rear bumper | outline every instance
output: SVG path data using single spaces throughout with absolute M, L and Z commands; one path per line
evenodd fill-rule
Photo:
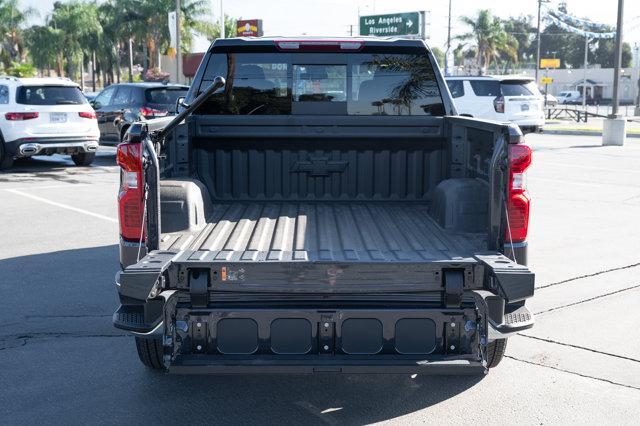
M 7 152 L 11 153 L 16 157 L 27 157 L 35 155 L 48 155 L 56 153 L 61 154 L 89 153 L 96 152 L 99 146 L 98 142 L 98 138 L 90 136 L 79 136 L 75 137 L 43 137 L 19 139 L 6 143 Z
M 507 257 L 495 253 L 477 254 L 474 268 L 454 269 L 449 264 L 432 273 L 426 272 L 422 290 L 401 291 L 399 284 L 388 286 L 384 291 L 374 286 L 368 291 L 353 292 L 353 286 L 333 284 L 320 293 L 310 283 L 291 286 L 289 291 L 258 291 L 254 288 L 228 282 L 224 279 L 235 266 L 218 273 L 216 263 L 205 265 L 184 254 L 154 251 L 116 276 L 121 305 L 113 316 L 114 326 L 142 338 L 160 339 L 163 343 L 164 365 L 169 371 L 181 373 L 286 373 L 340 372 L 351 373 L 424 373 L 439 372 L 445 374 L 478 373 L 486 370 L 486 345 L 495 339 L 504 339 L 533 326 L 534 318 L 522 302 L 533 294 L 533 274 L 525 267 L 509 261 Z M 440 278 L 431 284 L 425 278 L 430 275 Z

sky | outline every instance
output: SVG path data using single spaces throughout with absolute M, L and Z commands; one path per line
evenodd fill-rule
M 429 45 L 442 48 L 446 47 L 448 10 L 448 0 L 252 0 L 223 0 L 225 14 L 238 18 L 251 19 L 263 19 L 264 35 L 276 35 L 293 36 L 306 34 L 311 35 L 346 36 L 353 24 L 353 32 L 357 33 L 358 14 L 362 15 L 416 11 L 430 11 Z M 528 15 L 537 16 L 537 0 L 452 0 L 452 35 L 466 32 L 465 26 L 458 21 L 458 16 L 474 16 L 479 9 L 490 9 L 493 14 L 505 18 L 511 16 Z M 587 18 L 595 22 L 615 26 L 617 9 L 615 0 L 566 0 L 568 12 L 573 15 Z M 640 1 L 627 1 L 625 3 L 625 21 L 630 22 L 624 30 L 624 41 L 629 42 L 633 48 L 635 43 L 640 44 Z M 54 0 L 19 0 L 23 6 L 28 5 L 38 10 L 40 17 L 35 21 L 42 21 L 53 7 Z M 217 19 L 220 13 L 220 0 L 210 0 L 212 7 L 211 19 Z M 551 0 L 548 4 L 553 10 L 558 6 L 559 0 Z

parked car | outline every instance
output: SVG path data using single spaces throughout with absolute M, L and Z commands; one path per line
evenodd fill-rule
M 0 168 L 10 168 L 15 158 L 28 157 L 36 155 L 69 154 L 76 165 L 88 166 L 93 161 L 98 147 L 99 131 L 95 112 L 86 100 L 77 84 L 65 78 L 28 78 L 0 77 Z
M 122 141 L 125 133 L 132 123 L 175 114 L 177 99 L 186 95 L 188 90 L 188 86 L 172 84 L 154 83 L 122 83 L 109 86 L 99 93 L 91 103 L 97 114 L 101 135 L 100 143 L 106 145 L 117 145 Z
M 557 94 L 556 96 L 559 104 L 571 104 L 575 102 L 576 100 L 580 99 L 580 103 L 582 102 L 581 99 L 581 94 L 579 91 L 573 90 L 565 90 L 567 91 L 562 91 Z
M 445 78 L 459 114 L 471 117 L 516 123 L 525 133 L 539 131 L 545 123 L 543 107 L 543 97 L 532 78 L 528 77 L 508 76 L 453 76 Z
M 90 102 L 94 100 L 95 98 L 99 93 L 100 92 L 83 92 L 84 97 L 86 98 L 88 102 Z
M 525 266 L 530 205 L 524 175 L 532 156 L 517 125 L 458 116 L 433 54 L 422 40 L 408 39 L 237 38 L 216 40 L 202 61 L 180 116 L 134 123 L 116 152 L 121 175 L 119 196 L 121 270 L 115 277 L 121 305 L 113 315 L 114 327 L 133 332 L 140 361 L 151 368 L 194 373 L 284 372 L 485 373 L 501 361 L 508 337 L 533 326 L 533 315 L 524 304 L 534 293 L 534 274 Z

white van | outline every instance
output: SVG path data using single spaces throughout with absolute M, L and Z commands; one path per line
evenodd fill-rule
M 446 81 L 456 106 L 458 113 L 461 115 L 493 120 L 512 122 L 519 125 L 523 132 L 535 132 L 540 130 L 545 122 L 543 107 L 545 99 L 531 77 L 509 76 L 452 76 L 446 77 Z
M 569 104 L 578 100 L 581 99 L 581 94 L 579 91 L 573 90 L 565 90 L 567 91 L 562 91 L 557 94 L 556 97 L 558 100 L 558 104 Z

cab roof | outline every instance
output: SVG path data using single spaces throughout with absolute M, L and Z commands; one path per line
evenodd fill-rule
M 235 47 L 275 47 L 277 43 L 289 41 L 312 42 L 362 42 L 364 46 L 391 47 L 428 48 L 427 44 L 421 39 L 394 36 L 384 37 L 369 36 L 337 37 L 314 36 L 271 36 L 267 37 L 241 37 L 220 39 L 216 39 L 210 46 L 209 50 L 220 47 L 224 48 Z

